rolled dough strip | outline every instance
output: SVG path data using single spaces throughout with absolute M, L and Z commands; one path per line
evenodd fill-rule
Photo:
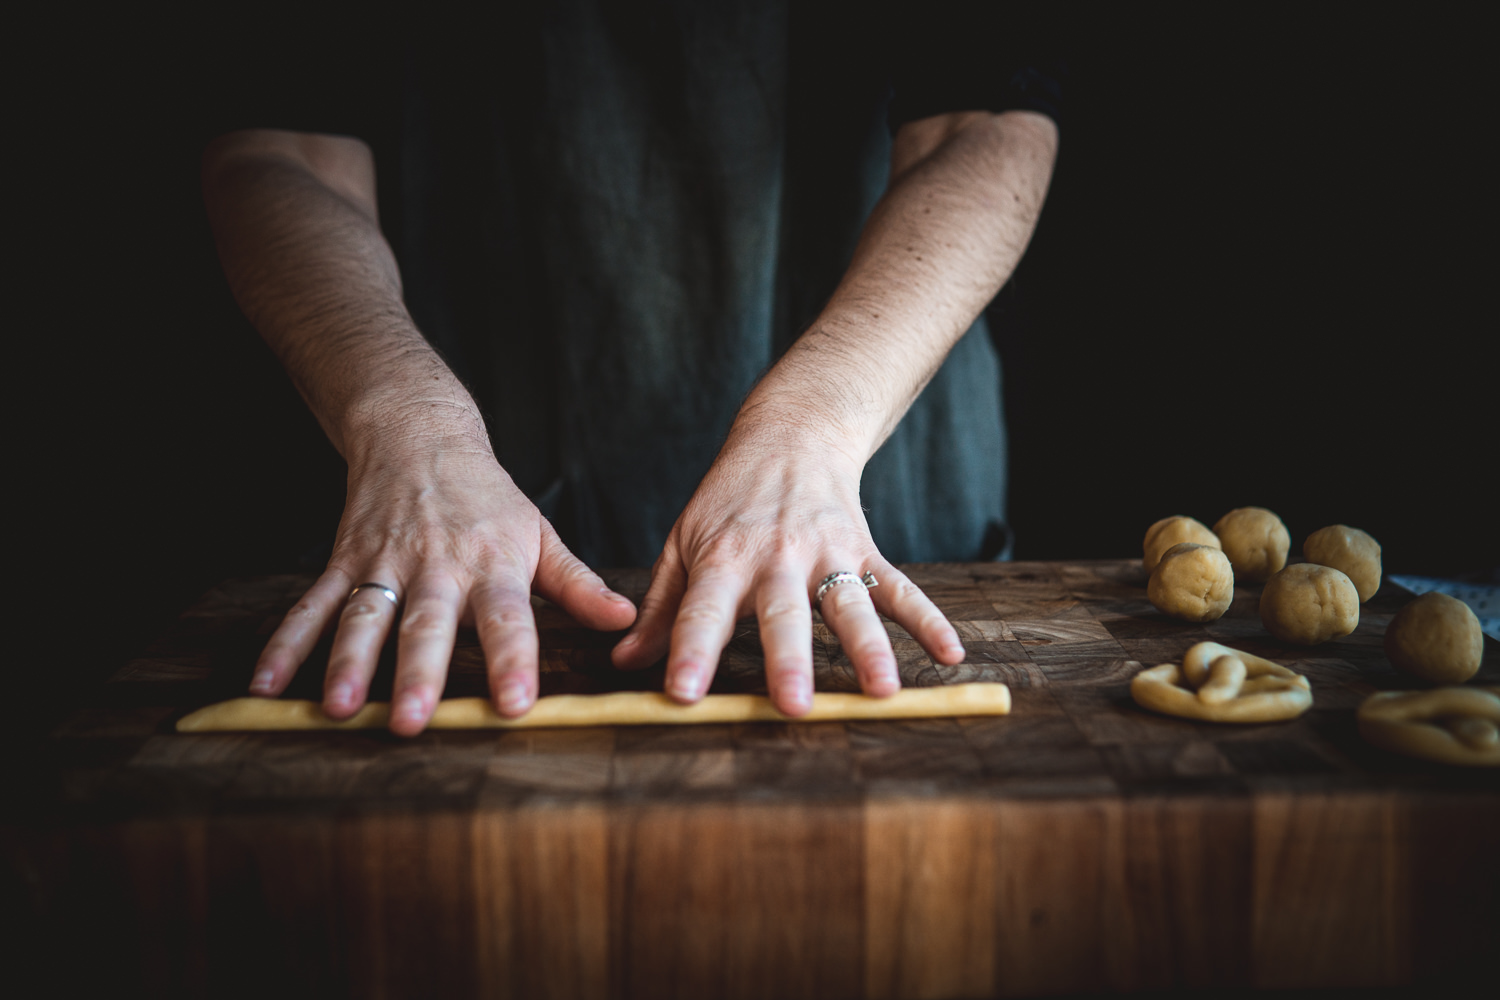
M 500 716 L 485 698 L 458 698 L 440 702 L 428 727 L 436 729 L 497 729 L 684 724 L 775 721 L 798 722 L 835 720 L 898 719 L 1009 714 L 1011 694 L 1004 683 L 970 683 L 926 688 L 906 688 L 885 699 L 845 693 L 815 693 L 811 711 L 795 720 L 778 712 L 767 697 L 755 695 L 710 695 L 694 705 L 681 705 L 659 692 L 623 692 L 595 695 L 558 695 L 541 698 L 527 714 L 515 720 Z M 371 702 L 346 721 L 328 719 L 317 702 L 246 697 L 213 704 L 189 714 L 176 723 L 179 732 L 294 730 L 343 730 L 383 728 L 389 724 L 389 704 Z

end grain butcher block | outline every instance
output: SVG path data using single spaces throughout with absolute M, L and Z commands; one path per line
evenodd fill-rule
M 907 686 L 996 679 L 1011 686 L 1013 714 L 1000 718 L 430 733 L 409 741 L 378 732 L 176 734 L 172 724 L 188 710 L 243 693 L 258 649 L 308 580 L 288 577 L 231 582 L 213 591 L 26 758 L 37 790 L 5 825 L 6 860 L 44 940 L 86 941 L 95 961 L 154 993 L 463 996 L 960 997 L 1179 986 L 1366 986 L 1442 980 L 1474 972 L 1500 939 L 1500 789 L 1496 775 L 1398 758 L 1360 742 L 1353 710 L 1372 691 L 1404 687 L 1380 650 L 1383 627 L 1405 598 L 1390 588 L 1365 605 L 1355 634 L 1312 649 L 1279 645 L 1259 625 L 1256 588 L 1241 588 L 1227 617 L 1206 626 L 1169 621 L 1148 604 L 1138 562 L 913 566 L 910 573 L 954 621 L 969 651 L 965 664 L 936 666 L 902 630 L 889 626 Z M 1130 701 L 1130 676 L 1209 638 L 1287 664 L 1310 678 L 1316 702 L 1307 716 L 1280 724 L 1226 726 L 1152 715 Z M 545 693 L 660 688 L 661 670 L 623 675 L 607 666 L 613 636 L 593 634 L 539 603 Z M 764 692 L 754 623 L 745 622 L 724 656 L 715 692 Z M 815 626 L 818 689 L 854 692 L 857 681 L 836 638 Z M 481 653 L 471 635 L 457 649 L 447 697 L 484 693 Z M 326 647 L 305 670 L 288 696 L 317 697 Z M 647 576 L 636 571 L 611 574 L 611 584 L 638 599 Z M 1479 682 L 1500 681 L 1493 648 Z

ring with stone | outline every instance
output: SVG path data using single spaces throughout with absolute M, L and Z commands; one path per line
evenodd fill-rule
M 399 605 L 399 599 L 394 589 L 384 584 L 377 582 L 364 582 L 352 589 L 346 601 L 351 601 L 360 591 L 368 589 L 375 590 L 391 602 L 393 606 Z
M 873 573 L 867 571 L 862 576 L 845 571 L 828 574 L 818 585 L 813 602 L 814 606 L 820 609 L 822 600 L 830 589 L 839 585 L 852 583 L 862 585 L 867 590 L 879 585 Z

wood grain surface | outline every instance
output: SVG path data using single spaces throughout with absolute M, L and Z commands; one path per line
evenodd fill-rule
M 8 898 L 24 918 L 28 944 L 73 977 L 108 968 L 111 982 L 155 995 L 678 997 L 967 997 L 1175 987 L 1347 987 L 1454 982 L 1482 967 L 1500 940 L 1500 775 L 1403 759 L 1361 743 L 1352 712 L 1369 692 L 1405 687 L 1381 653 L 1382 629 L 1406 597 L 1389 586 L 1365 606 L 1355 634 L 1309 650 L 1276 643 L 1258 624 L 1258 588 L 1239 588 L 1227 617 L 1205 626 L 1173 622 L 1148 605 L 1138 562 L 911 566 L 909 571 L 954 621 L 969 652 L 963 665 L 936 666 L 900 628 L 889 626 L 908 686 L 997 679 L 1012 686 L 1013 715 L 991 719 L 432 733 L 407 741 L 382 732 L 175 734 L 172 723 L 188 710 L 244 692 L 257 651 L 308 579 L 283 577 L 229 582 L 207 594 L 160 640 L 84 701 L 58 731 L 14 759 L 3 832 Z M 1129 677 L 1208 638 L 1287 664 L 1311 679 L 1315 707 L 1293 722 L 1230 727 L 1152 715 L 1129 700 Z M 539 602 L 544 693 L 660 688 L 662 672 L 616 673 L 607 663 L 614 636 L 589 632 Z M 724 657 L 714 691 L 764 692 L 754 622 L 744 622 Z M 817 624 L 815 657 L 819 690 L 858 690 L 837 639 Z M 485 673 L 476 640 L 462 635 L 445 696 L 483 694 Z M 326 646 L 293 685 L 291 696 L 318 696 Z M 638 599 L 645 573 L 608 573 L 612 585 Z M 1500 681 L 1493 642 L 1478 681 Z M 374 694 L 390 691 L 389 652 Z M 79 940 L 89 941 L 87 962 L 68 960 Z

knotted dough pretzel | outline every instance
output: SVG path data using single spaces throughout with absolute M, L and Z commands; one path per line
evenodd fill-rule
M 1362 735 L 1369 743 L 1394 752 L 1448 764 L 1472 766 L 1500 766 L 1500 688 L 1449 686 L 1426 691 L 1376 693 L 1367 698 L 1357 711 L 1357 722 Z
M 1141 671 L 1131 681 L 1132 698 L 1144 708 L 1163 713 L 1216 722 L 1267 722 L 1293 718 L 1305 712 L 1313 703 L 1308 679 L 1274 662 L 1212 642 L 1201 642 L 1187 651 L 1181 666 L 1169 663 Z

